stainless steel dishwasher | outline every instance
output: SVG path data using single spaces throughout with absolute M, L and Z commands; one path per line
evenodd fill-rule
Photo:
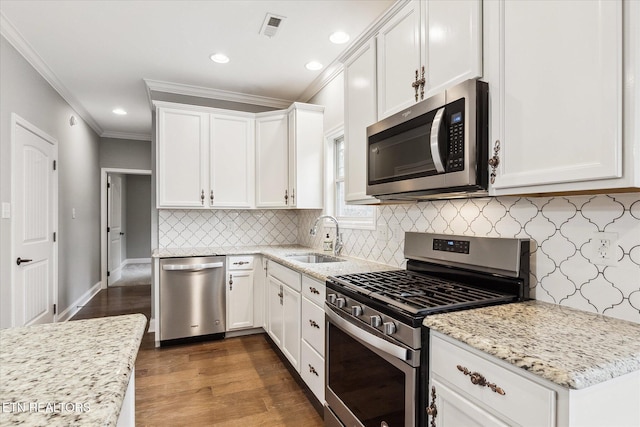
M 171 341 L 196 338 L 224 338 L 225 326 L 225 256 L 213 256 L 208 257 L 168 258 L 160 261 L 160 335 L 161 343 L 167 344 Z

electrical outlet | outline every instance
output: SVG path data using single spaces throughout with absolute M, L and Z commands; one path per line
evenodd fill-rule
M 381 226 L 377 228 L 377 240 L 381 242 L 387 242 L 388 240 L 388 229 L 385 225 L 381 225 Z
M 593 234 L 591 241 L 591 260 L 595 265 L 609 266 L 613 266 L 617 265 L 617 261 L 615 252 L 618 238 L 618 234 L 609 232 L 597 232 Z

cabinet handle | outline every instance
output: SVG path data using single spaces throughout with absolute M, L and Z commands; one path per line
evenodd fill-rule
M 280 293 L 279 291 L 278 295 L 280 298 L 280 304 L 283 305 L 283 288 L 281 284 L 280 289 Z
M 204 190 L 201 191 L 201 197 L 200 195 L 201 201 L 201 203 L 204 207 L 204 201 L 205 197 Z
M 213 206 L 214 202 L 214 197 L 213 190 L 211 190 L 210 195 L 210 205 Z
M 314 287 L 309 287 L 310 292 L 314 294 L 318 295 L 321 293 Z
M 238 262 L 234 262 L 233 265 L 240 265 L 240 266 L 245 264 L 249 264 L 249 262 L 247 261 L 240 261 Z
M 20 263 L 26 263 L 34 261 L 31 259 L 23 259 L 19 257 L 16 259 L 16 263 L 18 266 L 22 264 Z
M 309 366 L 309 372 L 316 375 L 317 376 L 319 376 L 318 372 L 315 369 L 311 364 L 307 365 Z
M 232 290 L 233 280 L 232 274 L 230 274 L 229 277 L 229 288 L 230 292 Z
M 498 140 L 497 139 L 494 145 L 494 156 L 489 159 L 488 163 L 491 168 L 490 181 L 491 185 L 495 183 L 496 173 L 497 168 L 500 162 L 500 159 L 498 154 L 500 150 L 500 141 Z
M 424 76 L 425 72 L 424 66 L 423 65 L 421 69 L 422 75 L 421 73 L 421 77 L 419 80 L 419 71 L 417 68 L 415 71 L 415 81 L 410 85 L 414 88 L 415 92 L 415 99 L 416 103 L 419 100 L 418 89 L 421 89 L 421 98 L 419 99 L 424 99 L 424 90 L 425 80 Z
M 472 384 L 490 388 L 492 391 L 501 395 L 505 395 L 506 394 L 504 390 L 495 384 L 487 381 L 485 377 L 481 374 L 477 372 L 470 372 L 467 368 L 457 364 L 457 369 L 465 375 L 468 375 Z
M 436 427 L 437 406 L 436 405 L 436 391 L 435 386 L 432 386 L 431 391 L 431 401 L 430 405 L 426 408 L 426 413 L 430 416 L 432 417 L 430 425 L 432 426 L 430 427 Z
M 291 204 L 294 205 L 295 203 L 295 188 L 291 190 Z
M 423 100 L 424 100 L 424 88 L 426 80 L 425 79 L 425 68 L 423 65 L 421 68 L 421 78 L 419 81 L 421 90 L 420 95 L 420 99 Z
M 320 328 L 319 324 L 314 321 L 315 320 L 309 319 L 310 326 L 313 327 L 317 328 L 318 329 Z
M 285 204 L 289 205 L 288 204 L 288 200 L 289 198 L 288 194 L 288 190 L 285 189 L 285 197 L 284 195 Z

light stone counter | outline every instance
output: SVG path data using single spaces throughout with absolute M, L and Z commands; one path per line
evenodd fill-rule
M 427 316 L 422 324 L 430 328 L 564 387 L 572 389 L 582 389 L 640 369 L 640 324 L 538 301 L 523 302 Z
M 112 426 L 116 425 L 143 334 L 146 327 L 146 317 L 141 314 L 130 315 L 38 325 L 0 330 L 0 401 L 3 405 L 0 414 L 0 425 L 59 426 Z
M 153 258 L 160 258 L 221 255 L 238 255 L 259 254 L 288 267 L 324 282 L 328 276 L 375 271 L 399 270 L 399 268 L 356 258 L 340 256 L 345 262 L 336 262 L 311 264 L 297 261 L 287 258 L 286 255 L 308 253 L 325 253 L 321 251 L 298 245 L 287 245 L 283 246 L 253 246 L 231 247 L 193 248 L 162 249 L 153 251 Z M 332 252 L 326 252 L 326 254 L 334 256 Z

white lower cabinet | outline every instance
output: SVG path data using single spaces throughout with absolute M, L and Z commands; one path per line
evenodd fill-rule
M 226 294 L 227 308 L 226 319 L 227 331 L 250 328 L 254 327 L 254 256 L 229 256 L 227 260 Z
M 522 426 L 553 427 L 640 426 L 640 414 L 637 403 L 640 399 L 640 370 L 579 390 L 565 388 L 439 333 L 431 331 L 429 367 L 429 397 L 427 410 L 430 423 L 439 427 L 456 426 Z
M 325 400 L 325 382 L 324 369 L 325 347 L 325 318 L 323 305 L 325 298 L 325 284 L 307 276 L 302 275 L 302 315 L 301 319 L 302 337 L 301 376 L 319 401 L 324 404 Z
M 267 286 L 268 312 L 267 319 L 267 332 L 295 369 L 300 373 L 300 346 L 301 286 L 301 274 L 270 260 L 268 265 Z

